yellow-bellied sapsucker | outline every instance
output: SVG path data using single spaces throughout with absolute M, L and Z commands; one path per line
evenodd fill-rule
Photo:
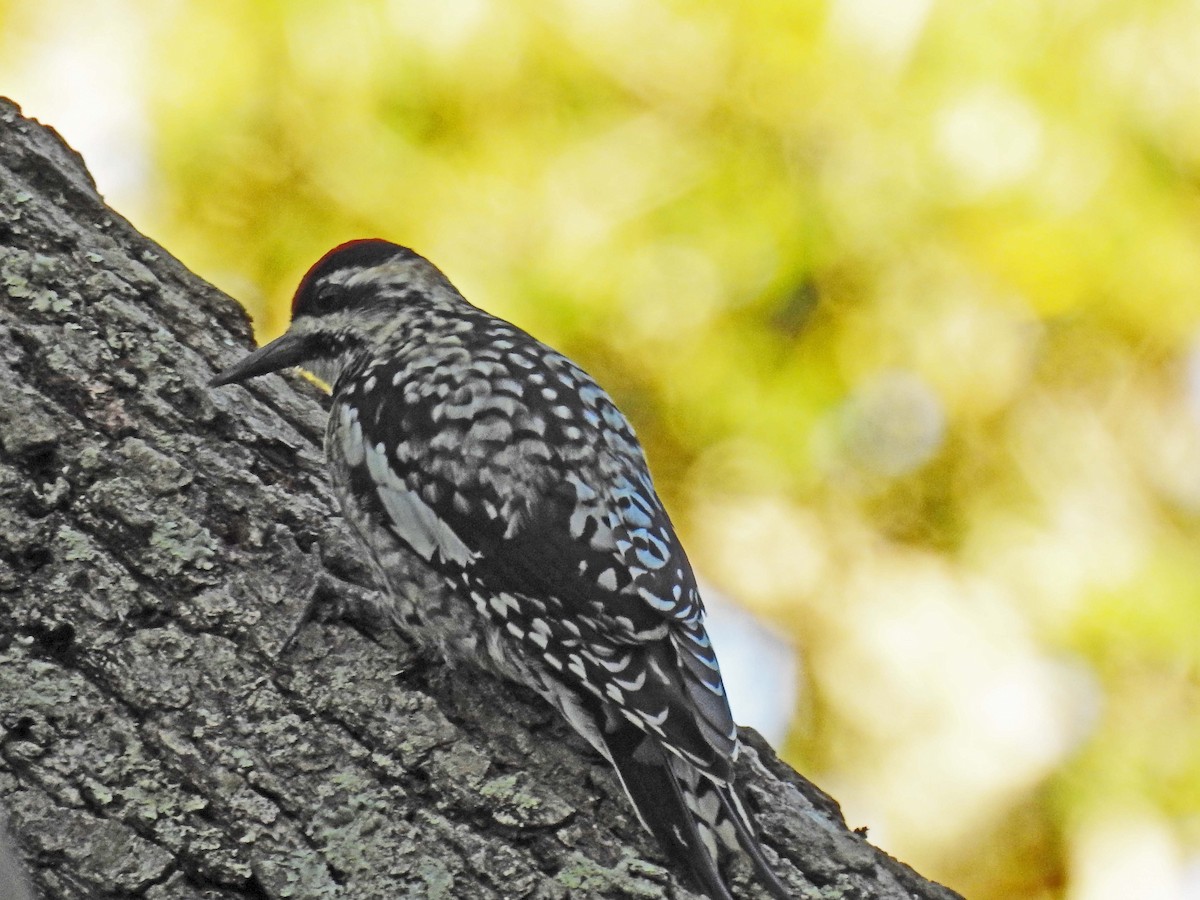
M 724 848 L 743 848 L 774 895 L 788 895 L 766 862 L 754 828 L 732 783 L 739 744 L 691 566 L 655 490 L 633 429 L 603 389 L 575 364 L 523 331 L 469 304 L 437 268 L 413 251 L 382 240 L 362 240 L 336 247 L 312 267 L 295 293 L 290 331 L 215 377 L 213 385 L 233 383 L 290 366 L 302 366 L 332 385 L 333 399 L 325 444 L 333 482 L 347 520 L 373 560 L 401 629 L 453 659 L 466 659 L 532 688 L 559 710 L 580 734 L 612 763 L 640 818 L 676 863 L 714 900 L 732 900 L 717 863 Z M 447 588 L 436 597 L 421 589 L 433 571 Z

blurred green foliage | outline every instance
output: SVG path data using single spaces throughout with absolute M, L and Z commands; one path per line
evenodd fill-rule
M 123 64 L 142 119 L 146 162 L 119 205 L 184 261 L 247 303 L 264 339 L 285 328 L 291 288 L 324 249 L 349 238 L 379 234 L 412 246 L 439 264 L 471 299 L 575 356 L 617 395 L 645 439 L 658 482 L 702 573 L 774 623 L 804 654 L 804 697 L 786 753 L 894 854 L 973 897 L 1194 897 L 1200 872 L 1200 50 L 1200 7 L 1188 0 L 707 2 L 676 0 L 513 0 L 104 3 L 103 28 L 62 1 L 0 5 L 0 73 L 46 72 L 64 40 L 92 74 Z

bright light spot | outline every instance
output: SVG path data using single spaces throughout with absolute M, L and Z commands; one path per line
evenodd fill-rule
M 930 0 L 836 0 L 832 9 L 830 28 L 833 33 L 863 45 L 892 65 L 902 64 L 909 56 L 923 30 L 931 5 Z
M 844 608 L 839 630 L 850 641 L 846 653 L 825 657 L 814 670 L 822 691 L 852 723 L 860 745 L 843 759 L 848 771 L 867 772 L 858 785 L 842 795 L 849 783 L 836 782 L 836 791 L 852 822 L 886 823 L 895 846 L 946 846 L 990 824 L 1050 773 L 1092 731 L 1100 705 L 1100 692 L 1090 671 L 1081 665 L 1052 658 L 1040 653 L 1009 593 L 992 581 L 956 574 L 935 557 L 905 551 L 867 550 L 847 562 L 847 578 L 827 588 Z
M 966 411 L 975 418 L 1001 408 L 1013 401 L 1032 378 L 1043 330 L 1040 323 L 1020 299 L 1011 297 L 995 298 L 976 286 L 967 283 L 948 287 L 946 308 L 923 319 L 919 328 L 913 328 L 912 340 L 918 370 L 929 380 L 937 395 L 952 412 Z
M 908 372 L 887 372 L 856 392 L 845 409 L 845 446 L 851 457 L 864 468 L 890 476 L 897 476 L 913 470 L 927 461 L 942 444 L 945 430 L 945 417 L 941 401 L 923 380 Z
M 997 520 L 974 536 L 980 548 L 972 552 L 997 580 L 1009 585 L 1021 606 L 1041 622 L 1069 623 L 1092 589 L 1116 590 L 1137 576 L 1152 549 L 1153 514 L 1126 474 L 1128 463 L 1118 437 L 1094 411 L 1056 398 L 1026 397 L 1012 430 L 1010 451 L 1021 464 L 1023 477 L 1040 499 L 1036 520 L 1028 515 Z
M 137 13 L 133 3 L 114 0 L 99 7 L 82 7 L 61 3 L 45 3 L 39 8 L 28 47 L 19 58 L 0 61 L 5 93 L 21 105 L 23 113 L 55 128 L 84 159 L 99 188 L 110 204 L 134 219 L 144 209 L 149 176 L 145 49 L 150 40 L 146 17 Z
M 1101 691 L 1093 674 L 1081 665 L 1038 657 L 1032 654 L 1015 658 L 984 676 L 977 703 L 965 710 L 967 718 L 973 721 L 973 731 L 997 751 L 990 754 L 993 766 L 1039 778 L 1085 739 L 1096 723 L 1102 703 Z M 1009 780 L 1003 771 L 995 771 L 992 781 L 1002 783 Z
M 1182 900 L 1200 900 L 1200 857 L 1192 856 L 1183 868 L 1181 890 Z
M 1200 69 L 1195 65 L 1200 52 L 1200 29 L 1194 4 L 1183 3 L 1173 9 L 1165 8 L 1158 16 L 1148 16 L 1133 24 L 1112 31 L 1100 45 L 1098 56 L 1101 67 L 1114 92 L 1130 94 L 1144 116 L 1156 124 L 1168 124 L 1172 119 L 1194 120 L 1194 110 L 1200 99 Z
M 1136 430 L 1137 442 L 1143 456 L 1142 465 L 1149 479 L 1166 498 L 1192 514 L 1200 513 L 1200 342 L 1194 342 L 1183 362 L 1181 383 L 1158 403 L 1140 404 L 1127 415 Z
M 1200 424 L 1200 334 L 1193 339 L 1186 360 L 1185 395 L 1188 408 L 1194 418 Z
M 451 56 L 469 42 L 483 27 L 493 7 L 487 0 L 441 0 L 437 3 L 417 2 L 410 0 L 392 0 L 387 7 L 387 13 L 396 32 L 407 38 L 416 37 L 433 49 Z
M 821 522 L 812 513 L 772 497 L 739 497 L 727 500 L 712 500 L 698 504 L 692 518 L 698 525 L 701 553 L 697 555 L 727 584 L 737 584 L 739 597 L 754 601 L 760 608 L 770 603 L 779 604 L 782 613 L 792 608 L 797 597 L 815 590 L 823 575 L 827 563 Z
M 966 193 L 983 193 L 1011 186 L 1029 175 L 1039 160 L 1042 149 L 1042 126 L 1036 111 L 1022 97 L 995 87 L 981 87 L 966 93 L 942 111 L 937 120 L 937 146 L 943 157 L 959 178 Z
M 1150 814 L 1132 810 L 1113 810 L 1102 818 L 1087 820 L 1074 837 L 1071 849 L 1072 875 L 1066 900 L 1127 900 L 1131 898 L 1154 898 L 1158 900 L 1187 900 L 1195 895 L 1185 891 L 1185 874 L 1181 851 L 1168 825 Z

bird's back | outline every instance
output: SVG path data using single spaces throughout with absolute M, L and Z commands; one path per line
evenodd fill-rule
M 690 565 L 654 488 L 633 431 L 606 393 L 574 363 L 510 324 L 477 311 L 448 315 L 435 308 L 415 315 L 382 345 L 347 366 L 335 387 L 328 442 L 330 460 L 349 500 L 347 516 L 378 558 L 396 544 L 409 568 L 415 564 L 434 570 L 471 604 L 484 623 L 467 625 L 457 609 L 451 622 L 439 622 L 444 611 L 412 601 L 405 617 L 450 652 L 487 655 L 475 661 L 497 667 L 497 649 L 519 644 L 519 658 L 537 660 L 555 674 L 626 712 L 691 761 L 724 777 L 737 741 Z M 380 563 L 396 592 L 400 560 Z

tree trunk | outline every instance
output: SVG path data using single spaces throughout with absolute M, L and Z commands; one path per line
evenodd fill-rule
M 267 377 L 240 389 L 209 392 L 205 382 L 252 342 L 245 313 L 104 206 L 80 158 L 53 133 L 0 99 L 0 516 L 0 798 L 35 898 L 145 897 L 149 900 L 446 897 L 474 898 L 686 897 L 603 764 L 538 699 L 521 689 L 420 656 L 397 634 L 373 641 L 346 624 L 309 622 L 287 643 L 312 601 L 334 601 L 362 617 L 372 610 L 372 581 L 336 514 L 322 463 L 323 396 L 299 377 Z M 779 760 L 749 731 L 741 775 L 769 845 L 798 897 L 952 898 L 847 829 L 835 803 Z M 0 845 L 0 896 L 23 897 L 18 867 Z M 759 896 L 742 866 L 732 879 L 741 896 Z

